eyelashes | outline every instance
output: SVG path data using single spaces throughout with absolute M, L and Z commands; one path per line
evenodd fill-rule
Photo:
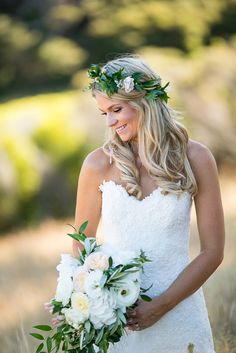
M 112 111 L 115 113 L 117 113 L 121 111 L 123 109 L 121 108 L 116 108 L 116 109 Z M 108 114 L 104 112 L 105 113 L 101 113 L 102 116 L 104 116 Z

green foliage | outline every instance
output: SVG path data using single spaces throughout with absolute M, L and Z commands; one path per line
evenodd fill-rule
M 83 160 L 89 149 L 85 132 L 78 120 L 80 118 L 72 114 L 74 94 L 69 93 L 64 94 L 44 95 L 21 100 L 13 101 L 2 106 L 0 110 L 1 114 L 0 125 L 0 137 L 1 141 L 0 152 L 1 165 L 0 172 L 0 194 L 1 198 L 0 209 L 0 227 L 3 228 L 12 225 L 16 226 L 22 223 L 36 222 L 48 215 L 56 217 L 68 215 L 73 213 L 79 170 Z
M 39 57 L 42 61 L 46 70 L 49 74 L 66 75 L 70 74 L 76 69 L 81 67 L 86 57 L 86 52 L 77 45 L 72 40 L 61 37 L 55 37 L 43 42 L 39 49 L 38 53 Z
M 100 0 L 81 1 L 77 4 L 48 0 L 30 3 L 24 0 L 15 6 L 7 8 L 3 3 L 0 7 L 2 14 L 0 18 L 0 88 L 10 87 L 15 90 L 18 84 L 22 85 L 32 85 L 40 87 L 40 85 L 69 84 L 71 79 L 78 69 L 87 67 L 89 63 L 102 61 L 109 53 L 131 52 L 145 46 L 172 47 L 180 49 L 186 53 L 190 53 L 203 46 L 212 44 L 216 37 L 229 38 L 235 34 L 235 23 L 236 5 L 234 0 L 215 0 L 209 1 L 181 0 L 161 1 L 149 0 L 145 1 L 139 0 L 118 1 Z

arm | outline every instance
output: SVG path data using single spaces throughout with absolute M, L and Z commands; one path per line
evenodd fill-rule
M 217 169 L 215 161 L 210 151 L 199 143 L 191 142 L 188 151 L 188 157 L 198 185 L 198 193 L 194 199 L 196 211 L 198 228 L 201 248 L 200 253 L 179 275 L 176 279 L 164 293 L 158 297 L 154 298 L 150 303 L 141 302 L 134 313 L 131 313 L 131 329 L 134 329 L 133 323 L 137 320 L 141 329 L 150 326 L 161 318 L 167 312 L 173 308 L 179 303 L 199 289 L 220 264 L 223 258 L 224 244 L 224 223 Z
M 167 306 L 171 309 L 181 301 L 186 298 L 200 288 L 221 263 L 223 259 L 224 245 L 224 220 L 217 169 L 215 160 L 210 151 L 204 146 L 198 144 L 190 148 L 189 155 L 189 160 L 198 184 L 198 192 L 194 200 L 197 218 L 197 223 L 200 240 L 200 254 L 186 267 L 163 295 L 163 299 L 166 300 Z
M 76 203 L 75 218 L 75 228 L 78 229 L 80 225 L 86 221 L 88 221 L 88 225 L 85 230 L 85 234 L 88 236 L 95 236 L 98 224 L 100 219 L 101 205 L 101 193 L 99 190 L 99 186 L 103 178 L 104 169 L 106 161 L 105 156 L 101 148 L 99 148 L 88 155 L 85 159 L 81 168 L 78 183 Z M 74 256 L 78 256 L 78 247 L 82 250 L 82 245 L 74 239 L 73 241 L 73 252 Z

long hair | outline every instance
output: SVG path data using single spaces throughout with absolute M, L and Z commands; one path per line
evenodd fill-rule
M 127 94 L 124 90 L 119 89 L 117 93 L 113 94 L 112 98 L 127 102 L 138 111 L 138 152 L 141 162 L 155 182 L 157 186 L 161 188 L 164 194 L 171 193 L 180 194 L 184 191 L 188 191 L 193 197 L 197 192 L 197 184 L 186 153 L 187 145 L 189 139 L 186 128 L 180 122 L 181 118 L 177 112 L 159 98 L 154 101 L 148 101 L 145 97 L 145 92 L 139 92 L 134 90 Z M 111 153 L 117 167 L 120 171 L 121 180 L 123 181 L 127 192 L 141 200 L 142 194 L 139 171 L 136 166 L 133 145 L 133 141 L 122 141 L 113 129 L 108 128 L 106 141 L 103 145 L 103 152 L 110 157 Z M 124 67 L 124 73 L 130 76 L 135 72 L 143 72 L 142 80 L 148 80 L 160 78 L 146 63 L 137 56 L 126 55 L 117 58 L 106 63 L 103 67 L 111 73 L 116 72 Z M 99 88 L 95 81 L 93 88 L 93 96 Z M 104 92 L 98 91 L 106 97 Z

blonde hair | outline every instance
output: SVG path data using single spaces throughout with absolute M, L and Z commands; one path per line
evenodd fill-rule
M 138 151 L 141 162 L 157 185 L 161 189 L 164 194 L 171 193 L 180 194 L 184 191 L 188 191 L 193 197 L 197 192 L 197 184 L 186 153 L 187 145 L 189 139 L 186 128 L 179 122 L 180 118 L 179 114 L 159 98 L 154 101 L 148 101 L 145 97 L 145 92 L 139 92 L 134 90 L 127 94 L 124 90 L 119 89 L 117 93 L 113 94 L 112 98 L 127 102 L 138 111 Z M 113 129 L 108 129 L 107 134 L 107 138 L 103 146 L 104 153 L 110 156 L 111 152 L 116 165 L 121 174 L 121 180 L 124 182 L 126 191 L 140 200 L 142 199 L 142 192 L 140 184 L 140 175 L 135 163 L 135 158 L 132 141 L 123 142 Z M 126 55 L 117 58 L 106 63 L 103 67 L 111 73 L 116 72 L 122 68 L 128 76 L 135 72 L 142 72 L 144 75 L 142 80 L 146 80 L 155 79 L 159 77 L 146 63 L 137 56 L 130 55 Z M 105 93 L 100 91 L 96 81 L 93 86 L 93 94 L 98 91 L 106 97 Z

